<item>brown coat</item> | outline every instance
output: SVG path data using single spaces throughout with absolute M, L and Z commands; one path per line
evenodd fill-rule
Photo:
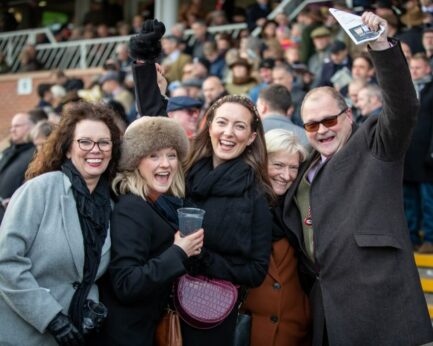
M 165 76 L 169 82 L 172 82 L 177 80 L 181 81 L 182 79 L 183 73 L 183 69 L 186 64 L 191 62 L 192 60 L 191 56 L 188 55 L 181 52 L 177 60 L 171 63 L 166 63 L 168 62 L 163 61 L 163 64 L 166 70 Z
M 251 346 L 286 346 L 307 345 L 311 345 L 310 334 L 310 312 L 308 300 L 300 285 L 297 270 L 297 260 L 295 256 L 295 251 L 286 238 L 284 238 L 273 243 L 272 252 L 267 275 L 263 283 L 257 288 L 249 290 L 247 299 L 244 305 L 244 309 L 250 312 L 252 316 Z

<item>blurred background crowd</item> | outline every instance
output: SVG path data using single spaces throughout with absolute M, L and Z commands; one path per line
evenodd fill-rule
M 283 11 L 269 19 L 270 13 L 279 5 L 278 1 L 261 0 L 245 2 L 229 1 L 206 2 L 198 0 L 180 2 L 177 22 L 168 29 L 162 40 L 162 54 L 159 58 L 158 83 L 167 100 L 167 116 L 177 119 L 191 138 L 202 125 L 205 112 L 219 97 L 229 94 L 247 95 L 256 105 L 266 129 L 283 128 L 295 132 L 303 143 L 307 145 L 300 116 L 300 109 L 303 98 L 310 89 L 319 86 L 333 86 L 344 96 L 351 107 L 357 124 L 361 124 L 369 117 L 377 116 L 382 111 L 382 96 L 377 84 L 374 66 L 366 51 L 367 46 L 355 46 L 327 10 L 332 7 L 358 14 L 366 10 L 373 11 L 388 21 L 390 29 L 389 35 L 399 39 L 410 68 L 412 79 L 421 103 L 419 122 L 406 158 L 404 183 L 408 222 L 415 250 L 433 253 L 433 212 L 429 210 L 433 204 L 433 139 L 433 96 L 432 77 L 433 55 L 433 0 L 330 1 L 313 3 L 305 7 L 293 19 Z M 122 131 L 134 120 L 141 116 L 137 111 L 131 65 L 133 61 L 129 55 L 127 43 L 118 43 L 113 54 L 101 63 L 102 73 L 94 76 L 89 83 L 79 78 L 69 76 L 67 70 L 52 70 L 52 82 L 37 85 L 39 100 L 34 109 L 17 114 L 12 120 L 10 138 L 12 145 L 32 142 L 38 147 L 59 120 L 66 104 L 81 100 L 108 102 L 117 113 L 116 122 Z M 79 26 L 72 20 L 51 27 L 56 41 L 60 42 L 133 35 L 140 31 L 145 20 L 154 16 L 154 3 L 149 1 L 130 21 L 124 21 L 122 1 L 93 1 Z M 46 42 L 45 34 L 38 34 L 34 43 L 25 45 L 20 55 L 19 72 L 47 70 L 44 60 L 37 53 L 37 46 Z M 9 197 L 21 182 L 16 172 L 10 174 L 17 183 L 12 184 L 4 178 L 6 165 L 0 165 L 0 196 L 6 206 Z M 12 12 L 3 9 L 0 25 L 0 32 L 24 29 Z M 225 31 L 213 33 L 208 28 L 235 23 L 247 23 L 246 27 L 235 34 Z M 0 52 L 0 74 L 11 73 L 5 54 Z M 422 239 L 419 233 L 422 228 L 425 233 Z M 36 149 L 30 144 L 30 152 Z

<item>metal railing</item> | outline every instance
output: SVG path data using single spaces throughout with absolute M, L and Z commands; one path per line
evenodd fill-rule
M 274 19 L 278 14 L 282 12 L 286 13 L 290 21 L 296 18 L 296 17 L 304 8 L 310 4 L 324 2 L 329 2 L 329 0 L 284 0 L 266 17 L 269 19 Z M 262 28 L 258 27 L 252 31 L 252 35 L 257 36 L 260 34 Z
M 106 60 L 115 56 L 116 46 L 121 43 L 127 43 L 131 36 L 120 36 L 98 39 L 81 40 L 64 42 L 56 42 L 50 30 L 46 29 L 36 29 L 0 34 L 0 51 L 6 52 L 6 60 L 11 67 L 11 72 L 17 72 L 20 67 L 19 55 L 26 43 L 35 43 L 37 34 L 45 34 L 49 40 L 49 43 L 36 45 L 37 56 L 38 60 L 43 64 L 45 69 L 60 69 L 89 68 L 102 66 Z M 219 32 L 231 32 L 233 37 L 237 37 L 240 31 L 248 26 L 244 23 L 240 23 L 220 26 L 209 27 L 208 31 L 213 34 Z M 192 30 L 185 30 L 185 37 L 188 39 L 192 37 Z
M 74 41 L 49 44 L 42 44 L 37 46 L 37 57 L 44 65 L 45 69 L 60 69 L 64 70 L 69 69 L 82 68 L 82 69 L 102 66 L 107 59 L 115 56 L 115 50 L 117 45 L 121 43 L 128 43 L 130 36 L 117 36 L 106 38 Z
M 49 29 L 45 28 L 38 29 L 24 30 L 5 33 L 0 34 L 0 52 L 5 53 L 6 60 L 10 67 L 12 72 L 16 72 L 19 68 L 20 63 L 19 58 L 21 52 L 24 46 L 28 43 L 33 43 L 37 42 L 37 36 L 40 35 L 45 35 L 45 36 L 51 44 L 56 42 L 54 37 L 52 33 Z
M 26 43 L 35 43 L 37 35 L 44 34 L 50 43 L 38 44 L 36 47 L 38 60 L 43 64 L 45 69 L 62 69 L 89 68 L 102 66 L 106 60 L 115 56 L 116 46 L 121 43 L 128 43 L 130 36 L 119 36 L 99 39 L 81 40 L 65 42 L 56 42 L 50 30 L 46 28 L 42 29 L 37 29 L 18 31 L 0 34 L 0 51 L 5 53 L 7 62 L 11 68 L 11 72 L 17 72 L 20 67 L 19 55 Z M 267 18 L 272 19 L 283 10 L 291 19 L 295 18 L 304 7 L 311 3 L 323 2 L 327 0 L 284 0 L 277 7 Z M 235 39 L 239 36 L 240 31 L 247 28 L 247 23 L 238 23 L 219 26 L 209 27 L 208 31 L 213 34 L 220 32 L 230 32 Z M 193 40 L 192 29 L 184 31 L 186 40 Z M 255 37 L 261 32 L 259 27 L 252 33 Z

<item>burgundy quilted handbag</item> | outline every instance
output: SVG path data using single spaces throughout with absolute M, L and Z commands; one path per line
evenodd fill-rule
M 179 315 L 186 323 L 195 328 L 202 329 L 209 329 L 214 327 L 221 323 L 230 313 L 236 304 L 238 295 L 238 291 L 235 285 L 227 281 L 218 279 L 211 279 L 201 276 L 193 276 L 186 274 L 179 278 L 175 285 L 174 304 Z

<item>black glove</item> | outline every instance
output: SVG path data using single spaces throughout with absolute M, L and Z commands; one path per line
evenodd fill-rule
M 203 247 L 200 254 L 196 256 L 192 256 L 188 258 L 184 261 L 184 263 L 187 273 L 194 276 L 199 275 L 205 275 L 207 274 L 207 270 L 209 266 L 209 254 L 205 248 Z
M 162 50 L 160 41 L 166 30 L 164 24 L 156 19 L 147 19 L 144 23 L 140 32 L 136 35 L 132 37 L 129 42 L 129 53 L 131 57 L 135 60 L 143 60 L 151 62 L 155 62 L 160 55 Z
M 49 324 L 47 328 L 48 332 L 52 334 L 56 340 L 59 345 L 64 346 L 81 346 L 85 344 L 85 341 L 83 336 L 73 324 L 69 317 L 60 312 L 56 316 Z

